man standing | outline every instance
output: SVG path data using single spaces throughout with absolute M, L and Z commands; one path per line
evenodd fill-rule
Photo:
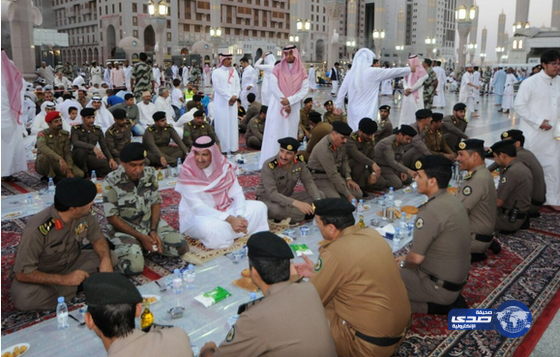
M 560 140 L 552 134 L 555 127 L 557 131 L 560 124 L 560 52 L 556 50 L 548 50 L 541 57 L 543 70 L 522 82 L 515 100 L 514 108 L 521 119 L 520 127 L 527 139 L 526 149 L 533 151 L 543 168 L 547 187 L 546 198 L 546 203 L 556 211 L 560 211 L 560 166 L 557 161 L 560 156 Z
M 96 84 L 100 85 L 102 81 L 102 69 L 99 65 L 98 67 L 97 61 L 92 61 L 92 67 L 90 71 L 91 79 L 91 85 L 93 86 Z
M 442 129 L 443 135 L 446 141 L 452 150 L 456 150 L 457 146 L 461 140 L 461 139 L 465 140 L 470 138 L 465 134 L 468 123 L 466 116 L 466 105 L 463 103 L 456 103 L 453 108 L 453 115 L 448 115 L 443 118 L 442 123 Z
M 103 78 L 104 82 L 106 82 L 108 86 L 108 88 L 113 88 L 111 80 L 111 72 L 113 68 L 113 66 L 111 62 L 107 62 L 106 65 L 106 67 L 103 74 Z
M 221 113 L 216 118 L 214 125 L 221 144 L 221 149 L 224 152 L 236 152 L 238 149 L 239 132 L 237 114 L 237 96 L 240 91 L 240 84 L 239 75 L 232 66 L 232 55 L 228 53 L 222 53 L 220 56 L 220 66 L 212 74 L 212 81 L 214 88 L 214 109 L 217 113 Z
M 428 76 L 423 85 L 423 91 L 424 109 L 431 109 L 432 107 L 434 96 L 439 83 L 436 72 L 432 68 L 432 60 L 428 58 L 425 58 L 422 64 L 423 68 L 425 69 Z
M 339 62 L 335 62 L 333 68 L 331 68 L 330 77 L 332 87 L 331 90 L 331 94 L 332 96 L 336 96 L 338 91 L 339 85 L 339 79 L 340 75 L 339 70 L 340 66 Z
M 309 81 L 298 51 L 295 45 L 290 45 L 284 48 L 282 61 L 274 67 L 269 83 L 269 89 L 271 96 L 268 107 L 270 111 L 268 114 L 269 120 L 263 138 L 263 145 L 259 162 L 260 168 L 265 163 L 263 162 L 277 153 L 279 148 L 278 139 L 285 137 L 297 137 L 300 118 L 300 103 L 307 93 L 309 88 Z
M 151 166 L 161 166 L 166 167 L 169 165 L 176 166 L 177 161 L 180 157 L 183 161 L 189 151 L 182 141 L 180 137 L 171 124 L 167 124 L 165 112 L 159 111 L 153 114 L 154 125 L 148 127 L 143 136 L 143 143 L 147 146 L 148 150 L 147 157 Z M 170 146 L 169 144 L 172 139 L 177 146 Z
M 408 184 L 412 182 L 412 178 L 416 176 L 416 172 L 403 165 L 402 161 L 402 157 L 404 153 L 404 146 L 410 144 L 413 138 L 417 135 L 417 131 L 412 127 L 408 125 L 401 125 L 400 129 L 394 134 L 380 141 L 375 147 L 374 160 L 381 169 L 381 176 L 387 181 L 386 185 L 395 189 L 401 188 L 404 184 Z
M 455 154 L 449 146 L 446 141 L 441 131 L 442 125 L 443 114 L 439 113 L 432 113 L 432 120 L 430 126 L 426 128 L 426 134 L 424 138 L 424 142 L 426 146 L 432 155 L 441 155 L 446 157 L 451 160 L 455 160 Z
M 120 152 L 127 144 L 131 142 L 132 130 L 133 123 L 127 117 L 125 109 L 118 109 L 113 112 L 115 122 L 112 126 L 107 129 L 106 133 L 106 139 L 107 147 L 114 159 L 120 164 Z
M 310 134 L 310 139 L 308 143 L 306 149 L 297 153 L 298 156 L 302 155 L 305 161 L 307 162 L 311 153 L 319 141 L 331 133 L 334 127 L 330 124 L 321 120 L 321 114 L 317 112 L 312 112 L 309 114 Z
M 115 269 L 121 273 L 128 275 L 133 275 L 142 273 L 144 266 L 143 252 L 158 253 L 167 256 L 174 257 L 181 256 L 188 251 L 189 247 L 184 237 L 168 225 L 166 221 L 161 218 L 161 210 L 162 198 L 158 190 L 158 182 L 155 169 L 151 167 L 145 167 L 145 162 L 147 147 L 140 143 L 130 143 L 125 146 L 120 153 L 121 164 L 117 170 L 109 174 L 105 180 L 103 188 L 103 202 L 104 210 L 109 226 L 111 241 L 115 246 L 115 252 L 118 258 L 118 263 Z
M 175 115 L 174 117 L 176 122 L 180 117 L 181 115 L 181 110 L 184 106 L 185 105 L 185 101 L 183 93 L 181 89 L 180 88 L 181 84 L 181 80 L 177 78 L 176 77 L 173 81 L 173 85 L 174 87 L 172 91 L 171 98 L 171 104 L 174 111 Z
M 350 202 L 354 199 L 359 199 L 363 197 L 363 193 L 357 183 L 352 180 L 351 171 L 348 162 L 348 158 L 346 154 L 346 147 L 344 146 L 352 132 L 351 128 L 346 123 L 338 121 L 333 123 L 333 131 L 322 139 L 314 148 L 309 158 L 308 165 L 317 186 L 328 198 L 339 197 L 347 198 Z
M 458 199 L 447 192 L 447 187 L 452 175 L 453 162 L 445 157 L 434 155 L 423 157 L 414 164 L 418 174 L 415 179 L 418 185 L 418 193 L 428 195 L 428 202 L 420 206 L 416 219 L 412 247 L 408 254 L 396 259 L 401 268 L 401 276 L 405 284 L 413 313 L 446 314 L 453 308 L 469 308 L 461 292 L 467 281 L 470 268 L 470 259 L 471 229 L 466 209 Z
M 310 86 L 310 92 L 313 92 L 317 90 L 316 73 L 316 71 L 313 64 L 311 64 L 309 70 L 308 75 Z
M 75 177 L 62 180 L 57 184 L 54 199 L 54 204 L 30 218 L 25 227 L 20 241 L 11 276 L 14 279 L 11 288 L 12 301 L 18 310 L 53 310 L 56 306 L 58 297 L 63 296 L 67 301 L 75 296 L 79 285 L 91 274 L 98 272 L 112 272 L 116 259 L 109 249 L 98 222 L 98 218 L 90 212 L 97 190 L 93 183 L 82 178 Z M 84 238 L 91 242 L 94 249 L 83 249 Z
M 144 94 L 146 91 L 150 93 L 153 89 L 155 83 L 152 71 L 149 65 L 146 63 L 147 57 L 146 53 L 141 52 L 139 56 L 140 61 L 135 64 L 132 71 L 131 85 L 134 89 L 134 94 L 138 101 L 144 98 Z
M 41 62 L 41 66 L 37 71 L 38 76 L 44 79 L 46 85 L 47 84 L 52 85 L 54 82 L 54 74 L 53 69 L 49 64 L 48 67 L 45 61 Z
M 258 73 L 252 65 L 250 65 L 249 60 L 244 57 L 240 59 L 240 64 L 243 69 L 241 83 L 241 89 L 240 98 L 242 102 L 242 106 L 247 109 L 249 104 L 248 102 L 247 95 L 252 92 L 256 97 L 258 94 Z
M 300 133 L 304 135 L 309 141 L 310 135 L 309 114 L 314 111 L 313 108 L 313 100 L 310 96 L 303 101 L 304 105 L 300 110 L 300 117 L 299 130 L 298 134 Z M 303 141 L 303 138 L 297 138 Z
M 434 108 L 443 108 L 446 106 L 445 97 L 445 87 L 446 77 L 445 70 L 441 66 L 441 61 L 435 61 L 436 65 L 433 68 L 433 70 L 436 74 L 438 82 L 438 85 L 436 89 L 436 95 L 434 96 L 433 105 Z
M 470 223 L 471 241 L 470 251 L 471 253 L 471 263 L 487 259 L 486 250 L 490 248 L 496 253 L 502 249 L 494 250 L 499 246 L 497 242 L 493 244 L 493 237 L 496 214 L 497 197 L 493 177 L 485 166 L 484 140 L 470 139 L 459 143 L 457 160 L 461 169 L 468 171 L 465 179 L 457 191 L 457 196 L 466 208 Z
M 466 103 L 466 107 L 471 114 L 471 118 L 476 118 L 480 116 L 475 113 L 476 108 L 475 97 L 475 91 L 480 89 L 474 84 L 474 80 L 473 71 L 474 73 L 473 65 L 469 63 L 466 66 L 466 70 L 462 77 L 461 82 L 459 96 L 459 101 L 465 103 Z
M 374 143 L 375 145 L 379 142 L 393 133 L 393 126 L 391 121 L 389 117 L 391 108 L 389 105 L 383 105 L 379 107 L 380 120 L 379 121 L 378 128 L 374 135 Z
M 272 75 L 273 68 L 275 67 L 276 59 L 272 52 L 266 52 L 259 58 L 255 64 L 255 68 L 263 71 L 263 77 L 261 91 L 262 104 L 269 106 L 272 95 L 270 88 L 270 79 Z
M 241 187 L 237 179 L 234 166 L 227 161 L 214 141 L 209 136 L 202 136 L 195 141 L 191 151 L 181 168 L 178 181 L 175 188 L 182 196 L 179 208 L 179 220 L 181 233 L 200 240 L 208 248 L 213 249 L 230 247 L 235 239 L 256 232 L 269 230 L 266 206 L 263 202 L 246 200 Z
M 300 276 L 309 277 L 309 282 L 315 286 L 322 300 L 335 344 L 337 355 L 342 357 L 361 356 L 391 356 L 400 343 L 404 340 L 411 318 L 411 313 L 404 284 L 399 275 L 399 270 L 394 261 L 392 250 L 378 232 L 372 229 L 362 229 L 356 224 L 352 213 L 355 209 L 351 203 L 340 198 L 328 198 L 314 202 L 317 226 L 326 242 L 319 247 L 320 256 L 315 264 L 304 256 L 306 262 L 295 266 Z
M 117 93 L 121 90 L 125 90 L 127 89 L 126 82 L 126 78 L 125 71 L 119 66 L 119 62 L 116 61 L 113 63 L 114 67 L 111 71 L 110 75 L 110 79 L 113 86 L 113 89 L 115 94 Z
M 258 116 L 253 118 L 249 121 L 245 135 L 246 143 L 248 147 L 260 150 L 262 146 L 263 135 L 265 128 L 268 106 L 261 106 L 260 112 Z
M 183 137 L 182 141 L 190 151 L 193 145 L 193 144 L 199 137 L 204 136 L 209 136 L 215 141 L 218 146 L 220 146 L 220 143 L 216 134 L 213 128 L 210 124 L 204 120 L 204 110 L 197 110 L 193 115 L 193 119 L 185 124 L 183 128 Z
M 127 92 L 132 92 L 132 87 L 131 83 L 132 77 L 133 67 L 131 66 L 130 65 L 128 60 L 125 60 L 123 64 L 123 70 L 125 75 L 126 89 Z
M 343 114 L 341 110 L 337 108 L 335 111 L 335 109 L 332 100 L 327 100 L 324 104 L 325 110 L 326 110 L 324 114 L 323 115 L 323 121 L 332 125 L 333 121 L 343 121 L 343 122 L 347 123 L 347 118 L 345 114 Z
M 500 106 L 501 108 L 502 103 L 505 86 L 506 77 L 507 75 L 505 71 L 504 71 L 502 67 L 499 67 L 498 71 L 494 74 L 494 78 L 492 82 L 492 84 L 494 88 L 494 94 L 496 97 L 495 102 L 495 106 Z
M 314 214 L 311 204 L 316 200 L 324 198 L 324 194 L 317 189 L 310 172 L 301 156 L 296 156 L 297 149 L 299 148 L 299 141 L 294 138 L 287 137 L 279 140 L 280 150 L 277 156 L 268 159 L 263 166 L 261 172 L 260 182 L 256 192 L 256 198 L 266 204 L 268 209 L 268 217 L 280 221 L 290 216 L 292 223 L 299 222 L 311 218 Z M 306 190 L 294 192 L 294 188 L 300 179 Z
M 72 86 L 70 85 L 72 84 L 68 78 L 62 75 L 64 74 L 60 71 L 58 71 L 54 79 L 54 83 L 53 81 L 55 87 L 59 87 L 61 86 L 65 89 L 67 89 Z

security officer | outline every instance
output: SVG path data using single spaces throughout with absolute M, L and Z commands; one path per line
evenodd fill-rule
M 326 111 L 323 115 L 323 120 L 324 122 L 332 125 L 333 122 L 338 121 L 342 121 L 346 123 L 347 123 L 347 116 L 341 112 L 335 112 L 335 110 L 334 105 L 332 100 L 327 100 L 324 104 L 324 106 Z
M 313 108 L 313 99 L 309 97 L 303 100 L 304 104 L 300 110 L 300 119 L 299 132 L 303 134 L 305 137 L 309 138 L 310 136 L 309 118 L 309 114 L 315 110 L 311 109 Z
M 295 138 L 287 137 L 278 140 L 280 147 L 278 155 L 265 161 L 262 168 L 260 182 L 256 192 L 257 199 L 266 204 L 268 208 L 268 217 L 280 221 L 290 216 L 292 222 L 300 222 L 313 216 L 313 209 L 311 205 L 315 200 L 326 197 L 323 193 L 317 189 L 310 172 L 301 156 L 295 156 L 300 143 Z M 304 191 L 294 192 L 294 188 L 300 179 L 306 189 Z
M 189 337 L 182 328 L 178 327 L 167 328 L 146 333 L 135 328 L 135 318 L 139 318 L 142 312 L 142 297 L 137 289 L 129 279 L 119 273 L 98 273 L 84 281 L 84 292 L 88 308 L 84 318 L 86 324 L 89 329 L 94 331 L 101 340 L 109 356 L 135 357 L 140 356 L 154 356 L 165 350 L 165 357 L 193 357 Z M 107 314 L 112 316 L 110 323 L 106 319 Z
M 185 146 L 190 150 L 194 141 L 199 137 L 204 136 L 208 136 L 212 138 L 219 145 L 219 140 L 217 136 L 213 127 L 204 120 L 204 110 L 196 110 L 193 115 L 193 120 L 186 123 L 183 128 L 183 138 L 182 140 Z
M 522 131 L 514 129 L 503 132 L 501 135 L 501 140 L 512 140 L 515 144 L 517 152 L 516 159 L 521 162 L 530 169 L 533 179 L 533 185 L 531 201 L 531 207 L 529 210 L 529 217 L 539 217 L 540 215 L 539 211 L 546 200 L 546 185 L 543 168 L 538 160 L 532 152 L 524 148 L 525 138 Z M 498 168 L 498 164 L 494 163 L 487 168 L 492 172 Z M 521 228 L 529 228 L 529 220 L 526 220 Z
M 393 134 L 393 126 L 391 121 L 389 117 L 391 108 L 389 105 L 381 105 L 379 109 L 380 118 L 377 131 L 374 135 L 374 140 L 375 144 L 376 144 L 385 138 Z
M 320 113 L 316 112 L 311 112 L 309 115 L 309 122 L 311 130 L 311 136 L 309 140 L 305 149 L 298 152 L 297 156 L 303 155 L 306 162 L 307 162 L 311 153 L 313 149 L 322 138 L 330 134 L 333 129 L 332 125 L 322 121 Z
M 462 139 L 464 140 L 469 138 L 465 133 L 468 123 L 466 116 L 466 105 L 463 103 L 456 103 L 453 108 L 453 115 L 448 115 L 443 118 L 443 126 L 442 131 L 445 138 L 450 148 L 455 149 L 461 140 Z
M 285 356 L 337 357 L 335 347 L 320 297 L 312 284 L 304 282 L 290 282 L 290 261 L 294 256 L 288 244 L 281 238 L 269 231 L 263 231 L 252 235 L 247 242 L 251 280 L 263 291 L 264 298 L 240 306 L 242 312 L 234 326 L 232 326 L 225 340 L 218 347 L 212 342 L 205 344 L 201 351 L 200 357 L 217 356 L 266 356 L 270 355 Z
M 344 145 L 352 131 L 348 124 L 340 121 L 333 122 L 333 130 L 330 134 L 326 136 L 316 145 L 311 154 L 308 162 L 308 166 L 311 172 L 317 188 L 323 192 L 328 197 L 346 197 L 349 201 L 362 198 L 363 194 L 358 184 L 352 180 L 351 173 Z
M 120 108 L 113 111 L 113 115 L 115 123 L 108 128 L 106 132 L 106 140 L 107 146 L 113 157 L 120 164 L 120 152 L 124 147 L 126 145 L 131 142 L 132 128 L 134 124 L 132 120 L 128 119 L 126 110 Z
M 458 190 L 456 195 L 462 202 L 466 209 L 469 216 L 471 231 L 471 262 L 475 262 L 487 259 L 486 250 L 498 247 L 498 243 L 492 244 L 494 228 L 496 216 L 496 205 L 497 199 L 494 181 L 491 174 L 486 168 L 484 159 L 485 155 L 484 148 L 484 141 L 477 139 L 469 139 L 459 143 L 457 150 L 457 157 L 461 170 L 469 171 Z
M 309 282 L 315 286 L 323 303 L 335 343 L 337 355 L 342 357 L 359 356 L 390 356 L 404 339 L 411 319 L 411 313 L 405 287 L 399 273 L 391 248 L 376 230 L 370 229 L 361 229 L 355 222 L 353 215 L 354 206 L 346 200 L 339 198 L 329 198 L 314 202 L 317 225 L 326 243 L 319 248 L 320 255 L 315 265 L 310 259 L 304 257 L 305 263 L 295 265 L 299 276 L 309 277 Z
M 405 184 L 411 184 L 412 178 L 416 176 L 416 172 L 403 165 L 402 161 L 402 157 L 404 153 L 404 146 L 410 143 L 412 139 L 418 134 L 415 129 L 408 125 L 401 125 L 400 129 L 394 134 L 382 140 L 376 145 L 374 155 L 374 160 L 381 169 L 381 175 L 386 181 L 386 186 L 396 189 L 400 188 Z
M 99 219 L 90 212 L 97 190 L 93 183 L 85 179 L 76 177 L 61 180 L 57 185 L 53 205 L 31 217 L 24 229 L 18 248 L 11 276 L 13 280 L 11 291 L 12 301 L 19 310 L 54 309 L 57 304 L 57 298 L 62 295 L 68 300 L 75 296 L 79 285 L 90 275 L 98 272 L 112 272 L 116 261 L 114 254 L 110 253 L 108 244 L 98 223 Z M 84 238 L 93 244 L 93 249 L 82 249 Z
M 95 110 L 92 108 L 83 108 L 80 113 L 83 123 L 72 127 L 71 141 L 73 146 L 73 150 L 72 154 L 75 164 L 85 172 L 88 173 L 95 170 L 98 176 L 103 176 L 108 174 L 111 170 L 115 170 L 118 166 L 107 146 L 101 127 L 94 125 L 95 115 Z
M 62 118 L 59 111 L 47 113 L 45 120 L 50 128 L 43 130 L 37 134 L 37 157 L 35 163 L 35 170 L 45 177 L 52 177 L 55 182 L 67 177 L 83 177 L 84 173 L 74 163 L 72 158 L 69 132 L 62 129 Z
M 385 189 L 386 185 L 386 181 L 381 175 L 381 171 L 379 167 L 374 161 L 374 145 L 373 136 L 377 129 L 377 123 L 370 118 L 363 118 L 359 123 L 359 127 L 358 131 L 353 133 L 348 140 L 345 146 L 347 152 L 349 165 L 352 171 L 351 174 L 353 180 L 359 185 L 362 190 L 372 191 Z
M 426 129 L 426 133 L 424 138 L 424 142 L 426 146 L 433 155 L 441 155 L 446 157 L 451 160 L 455 160 L 455 154 L 449 146 L 446 141 L 441 131 L 442 125 L 443 114 L 439 113 L 432 113 L 432 120 L 430 126 Z
M 103 188 L 103 204 L 105 213 L 109 226 L 111 241 L 115 246 L 115 252 L 118 258 L 118 263 L 115 269 L 120 272 L 127 275 L 133 275 L 142 273 L 144 266 L 143 250 L 152 253 L 159 253 L 166 256 L 176 257 L 188 252 L 189 247 L 184 237 L 167 224 L 165 220 L 161 219 L 161 207 L 162 199 L 158 189 L 158 183 L 155 169 L 151 167 L 145 167 L 145 160 L 147 149 L 145 145 L 140 143 L 131 143 L 126 145 L 120 153 L 121 165 L 117 170 L 109 174 L 105 180 Z
M 147 157 L 151 166 L 160 166 L 167 167 L 168 165 L 175 166 L 178 158 L 184 159 L 189 151 L 171 124 L 167 124 L 166 119 L 166 113 L 162 111 L 159 111 L 154 113 L 152 117 L 155 123 L 146 130 L 143 136 L 143 142 L 148 148 L 148 153 Z M 172 139 L 178 147 L 170 146 L 168 145 Z
M 258 116 L 254 117 L 249 121 L 247 126 L 247 130 L 245 134 L 245 138 L 247 146 L 256 149 L 260 150 L 262 145 L 268 107 L 262 105 Z
M 511 140 L 503 140 L 496 143 L 490 148 L 496 164 L 504 168 L 500 173 L 500 179 L 497 191 L 497 205 L 498 209 L 495 226 L 495 230 L 499 230 L 503 233 L 512 233 L 520 229 L 528 214 L 531 204 L 531 200 L 533 185 L 533 180 L 531 172 L 526 166 L 516 159 L 517 152 L 515 147 L 515 143 Z
M 432 111 L 428 109 L 421 109 L 415 112 L 416 121 L 410 125 L 410 126 L 416 130 L 418 134 L 412 138 L 411 143 L 406 145 L 404 149 L 405 153 L 402 158 L 403 164 L 412 169 L 414 168 L 414 164 L 419 157 L 431 155 L 430 151 L 427 147 L 424 141 L 428 131 L 432 118 Z
M 467 304 L 461 293 L 469 275 L 470 265 L 470 259 L 471 231 L 467 211 L 459 199 L 449 194 L 446 189 L 451 178 L 453 162 L 445 157 L 433 155 L 420 158 L 415 164 L 418 174 L 415 179 L 418 184 L 418 193 L 425 194 L 429 197 L 428 202 L 419 207 L 415 227 L 411 250 L 406 256 L 402 256 L 396 259 L 401 268 L 401 276 L 405 284 L 413 313 L 446 314 L 453 308 L 468 308 Z

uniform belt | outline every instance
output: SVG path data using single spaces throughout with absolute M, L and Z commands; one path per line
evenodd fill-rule
M 326 172 L 321 170 L 316 170 L 312 169 L 311 172 L 311 173 L 318 174 L 326 174 Z
M 355 334 L 357 337 L 365 341 L 378 346 L 385 347 L 391 346 L 399 342 L 402 338 L 402 336 L 394 337 L 374 337 L 366 335 L 356 330 Z
M 510 209 L 505 208 L 501 207 L 500 206 L 499 212 L 506 215 L 509 215 Z M 527 213 L 518 213 L 517 216 L 517 220 L 519 220 L 523 219 L 523 220 L 527 217 Z
M 486 243 L 491 242 L 493 238 L 493 235 L 486 235 L 476 234 L 475 236 L 475 240 Z
M 539 201 L 532 199 L 531 202 L 532 205 L 537 206 L 541 206 L 546 202 Z
M 458 284 L 446 281 L 442 279 L 440 279 L 430 274 L 428 274 L 431 280 L 437 284 L 442 283 L 441 286 L 443 288 L 450 291 L 455 291 L 453 292 L 460 291 L 466 284 L 466 280 L 464 283 Z

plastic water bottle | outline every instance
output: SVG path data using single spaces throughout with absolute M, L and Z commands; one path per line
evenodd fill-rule
M 69 327 L 68 314 L 68 308 L 65 302 L 65 298 L 62 296 L 58 298 L 58 304 L 56 309 L 57 321 L 58 330 L 64 330 L 68 328 Z
M 355 221 L 357 221 L 359 217 L 358 212 L 357 202 L 355 198 L 353 198 L 351 204 L 355 207 L 354 214 Z
M 307 146 L 307 139 L 304 135 L 301 147 L 302 152 L 304 150 L 306 150 Z
M 189 264 L 187 269 L 184 275 L 184 281 L 185 279 L 187 289 L 191 290 L 194 289 L 194 284 L 196 276 L 195 269 L 193 264 Z
M 172 283 L 173 290 L 175 294 L 179 294 L 182 293 L 182 276 L 179 269 L 175 269 L 174 271 Z
M 379 202 L 380 206 L 385 207 L 387 203 L 387 195 L 385 194 L 383 194 L 382 198 L 379 199 Z
M 55 185 L 52 177 L 49 177 L 47 192 L 49 194 L 55 195 Z
M 400 228 L 396 227 L 398 228 L 395 228 L 395 232 L 394 234 L 393 241 L 395 246 L 398 246 L 402 237 L 401 235 Z
M 94 170 L 92 170 L 91 175 L 91 182 L 95 183 L 93 184 L 97 183 L 97 178 L 96 171 Z
M 401 212 L 400 225 L 400 229 L 403 234 L 407 231 L 408 226 L 407 225 L 406 218 L 406 214 L 405 212 Z
M 181 158 L 178 158 L 177 163 L 177 165 L 175 169 L 174 176 L 177 177 L 178 177 L 179 173 L 180 173 L 180 169 L 182 165 L 182 161 Z
M 388 202 L 387 203 L 388 207 L 393 207 L 394 205 L 394 188 L 392 187 L 391 186 L 388 194 L 387 197 Z
M 357 209 L 358 215 L 362 214 L 364 210 L 364 201 L 363 199 L 359 199 Z
M 409 223 L 408 226 L 408 230 L 407 234 L 409 238 L 412 237 L 414 229 L 414 225 L 413 223 Z
M 28 194 L 26 197 L 25 201 L 26 209 L 28 214 L 32 214 L 35 212 L 34 205 L 33 195 L 32 194 Z
M 251 292 L 250 295 L 250 301 L 253 301 L 257 299 L 257 294 L 255 292 Z

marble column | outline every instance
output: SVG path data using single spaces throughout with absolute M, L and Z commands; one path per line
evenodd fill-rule
M 33 81 L 36 77 L 36 68 L 33 25 L 40 25 L 42 22 L 42 18 L 37 8 L 34 7 L 31 0 L 22 0 L 15 2 L 11 2 L 8 13 L 10 24 L 12 55 L 12 60 L 16 66 L 21 72 L 24 78 L 29 81 Z
M 338 36 L 339 35 L 335 36 L 335 31 L 338 33 L 340 16 L 346 8 L 346 0 L 324 0 L 324 3 L 329 20 L 328 35 L 328 47 L 327 70 L 333 67 L 335 62 L 339 60 L 339 49 Z

